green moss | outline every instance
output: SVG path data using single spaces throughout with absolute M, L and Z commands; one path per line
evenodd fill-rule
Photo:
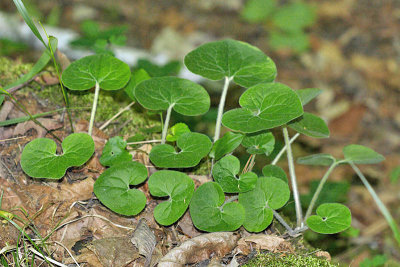
M 18 62 L 14 62 L 11 60 L 5 57 L 0 57 L 0 86 L 4 86 L 14 81 L 20 77 L 22 75 L 28 72 L 32 66 L 32 64 L 26 64 Z
M 258 253 L 255 257 L 243 266 L 250 267 L 262 266 L 277 267 L 305 267 L 303 266 L 312 267 L 325 267 L 340 266 L 331 263 L 324 259 L 315 257 L 310 255 L 306 256 L 287 254 L 275 253 L 277 254 L 271 253 Z

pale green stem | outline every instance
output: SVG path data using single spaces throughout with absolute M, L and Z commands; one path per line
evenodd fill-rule
M 225 77 L 224 86 L 222 92 L 218 109 L 218 113 L 217 118 L 215 129 L 214 142 L 216 142 L 219 138 L 220 136 L 221 124 L 224 108 L 225 103 L 228 89 L 229 88 L 229 84 L 233 77 Z
M 98 100 L 100 89 L 100 87 L 98 83 L 96 81 L 95 88 L 95 93 L 93 103 L 90 120 L 89 124 L 89 128 L 88 133 L 91 137 L 93 129 L 93 128 L 95 116 L 96 111 L 97 107 Z
M 98 128 L 101 130 L 105 129 L 109 124 L 124 112 L 130 109 L 133 104 L 134 106 L 135 102 L 134 100 L 133 102 L 132 102 L 128 105 L 122 109 L 106 122 L 100 127 Z
M 271 165 L 276 165 L 279 160 L 283 154 L 286 150 L 286 146 L 284 146 L 276 156 L 272 162 L 271 161 Z M 298 133 L 296 133 L 290 140 L 290 144 L 291 144 L 297 139 L 300 134 Z
M 335 162 L 331 164 L 329 168 L 324 175 L 321 180 L 315 192 L 308 208 L 306 212 L 306 214 L 303 221 L 305 222 L 307 219 L 311 214 L 315 205 L 324 185 L 329 177 L 329 176 L 334 169 L 337 165 L 337 162 Z
M 400 245 L 400 231 L 395 221 L 391 215 L 389 211 L 371 186 L 366 178 L 360 170 L 353 162 L 348 162 L 359 177 L 373 198 L 381 212 L 387 221 L 393 232 L 395 238 L 398 243 L 399 247 Z
M 172 107 L 173 108 L 175 104 L 173 104 L 168 107 L 166 116 L 165 121 L 162 132 L 162 137 L 161 144 L 165 144 L 166 140 L 166 138 L 168 130 L 169 123 L 172 111 Z
M 293 231 L 293 230 L 286 222 L 279 214 L 279 213 L 272 209 L 274 217 L 284 226 L 287 231 L 288 231 L 289 235 L 292 235 Z
M 302 227 L 303 225 L 302 212 L 300 200 L 295 171 L 294 163 L 293 158 L 288 131 L 286 127 L 283 127 L 283 134 L 285 142 L 287 154 L 290 178 L 291 178 L 291 182 L 293 194 L 295 206 L 297 223 L 297 227 Z

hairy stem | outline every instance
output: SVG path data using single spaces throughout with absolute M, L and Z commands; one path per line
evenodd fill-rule
M 215 142 L 219 139 L 220 135 L 221 125 L 222 117 L 224 109 L 225 101 L 226 101 L 226 97 L 230 81 L 231 81 L 233 77 L 225 77 L 224 86 L 222 92 L 218 109 L 218 113 L 217 118 L 215 129 L 214 142 Z
M 271 165 L 276 165 L 279 160 L 283 154 L 286 150 L 286 146 L 284 146 L 276 156 L 272 162 L 271 161 Z M 289 143 L 291 144 L 298 138 L 300 134 L 298 133 L 297 133 L 291 138 Z
M 303 225 L 302 212 L 300 200 L 295 171 L 293 156 L 290 143 L 288 131 L 286 127 L 283 127 L 283 133 L 286 147 L 289 170 L 290 175 L 293 194 L 295 205 L 297 223 L 297 227 L 302 227 Z
M 360 170 L 353 162 L 349 162 L 349 163 L 358 176 L 365 186 L 373 198 L 381 212 L 387 221 L 392 230 L 394 234 L 394 236 L 399 246 L 400 246 L 400 231 L 395 221 L 387 208 L 376 193 L 372 186 L 371 186 L 366 178 Z
M 274 217 L 283 225 L 290 235 L 291 235 L 292 232 L 293 234 L 293 230 L 286 222 L 279 214 L 279 213 L 274 210 L 272 210 L 273 212 Z
M 166 116 L 164 126 L 163 124 L 162 137 L 161 144 L 165 144 L 166 140 L 166 138 L 168 130 L 169 123 L 172 111 L 172 109 L 174 106 L 174 104 L 173 104 L 168 107 Z
M 93 103 L 90 120 L 89 124 L 89 128 L 88 133 L 91 137 L 93 129 L 93 128 L 95 116 L 96 111 L 97 107 L 98 99 L 100 90 L 100 86 L 99 86 L 98 82 L 96 82 L 95 87 L 95 93 Z

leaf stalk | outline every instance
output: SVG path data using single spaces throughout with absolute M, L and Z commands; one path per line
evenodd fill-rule
M 89 124 L 88 134 L 91 136 L 92 136 L 93 127 L 94 123 L 95 115 L 97 107 L 98 100 L 100 89 L 99 83 L 97 82 L 96 81 L 95 88 L 95 92 L 92 109 L 91 114 L 91 116 Z
M 224 84 L 222 92 L 218 109 L 218 113 L 217 118 L 215 129 L 214 142 L 215 142 L 219 139 L 220 135 L 221 125 L 222 117 L 226 100 L 227 93 L 229 86 L 230 81 L 234 78 L 232 77 L 225 77 Z
M 168 128 L 172 111 L 172 109 L 174 106 L 174 104 L 173 104 L 169 106 L 167 110 L 165 121 L 164 126 L 163 124 L 162 137 L 161 144 L 165 144 L 166 140 L 167 132 L 168 132 Z

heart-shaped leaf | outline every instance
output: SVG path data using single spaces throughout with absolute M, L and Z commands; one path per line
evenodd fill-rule
M 360 145 L 353 144 L 347 146 L 343 148 L 343 152 L 344 156 L 347 161 L 350 161 L 356 164 L 374 164 L 382 162 L 385 158 L 380 154 L 376 152 L 370 148 Z
M 223 156 L 232 152 L 240 145 L 244 137 L 244 135 L 239 133 L 227 132 L 224 136 L 216 141 L 213 146 L 210 152 L 210 157 L 216 159 L 214 160 L 218 160 L 223 157 Z
M 242 174 L 238 177 L 237 176 L 240 170 L 240 161 L 235 156 L 229 155 L 224 157 L 216 163 L 212 170 L 212 174 L 215 181 L 219 183 L 222 188 L 224 192 L 230 193 L 234 193 L 250 191 L 254 188 L 258 178 L 256 174 L 252 172 L 249 172 Z
M 323 234 L 334 234 L 345 230 L 350 227 L 351 223 L 351 213 L 349 209 L 345 206 L 341 204 L 337 203 L 326 203 L 319 206 L 316 211 L 317 215 L 310 216 L 306 222 L 309 228 L 315 232 Z
M 94 143 L 92 138 L 85 133 L 74 133 L 65 138 L 62 143 L 62 154 L 60 155 L 56 154 L 57 146 L 53 140 L 46 138 L 37 138 L 27 144 L 24 149 L 21 156 L 21 166 L 24 172 L 28 175 L 35 178 L 61 179 L 65 174 L 67 169 L 73 166 L 81 166 L 90 159 L 94 152 Z
M 175 111 L 183 115 L 192 116 L 200 115 L 206 113 L 210 106 L 210 98 L 206 90 L 201 86 L 191 81 L 185 79 L 174 77 L 159 77 L 146 80 L 142 82 L 136 87 L 135 94 L 136 98 L 141 105 L 146 108 L 152 110 L 167 110 L 171 105 Z
M 211 148 L 212 144 L 209 138 L 205 135 L 199 133 L 190 132 L 181 135 L 177 140 L 176 145 L 180 150 L 178 153 L 173 146 L 166 144 L 157 145 L 153 147 L 151 151 L 149 156 L 152 163 L 158 167 L 163 168 L 187 168 L 196 166 L 200 161 L 204 157 L 208 154 Z
M 117 213 L 128 216 L 136 215 L 143 210 L 146 204 L 146 198 L 143 192 L 135 188 L 131 189 L 129 185 L 137 185 L 145 181 L 148 175 L 147 168 L 139 162 L 132 161 L 130 162 L 126 162 L 114 165 L 102 173 L 96 181 L 93 190 L 98 199 L 108 208 Z
M 298 132 L 311 137 L 318 138 L 328 138 L 330 134 L 329 128 L 328 127 L 324 120 L 317 116 L 313 114 L 307 112 L 303 112 L 305 113 L 300 117 L 294 120 L 288 124 L 288 126 Z
M 248 192 L 242 193 L 239 194 L 239 203 L 245 208 L 246 216 L 243 225 L 247 231 L 254 232 L 259 232 L 263 230 L 271 224 L 273 217 L 273 211 L 284 206 L 289 199 L 290 195 L 290 191 L 287 183 L 277 178 L 271 177 L 262 177 L 258 179 L 255 189 Z
M 171 132 L 167 135 L 166 140 L 169 142 L 174 142 L 183 134 L 189 132 L 191 132 L 188 126 L 184 123 L 177 123 L 169 129 L 169 132 Z
M 111 166 L 117 164 L 121 162 L 127 162 L 132 160 L 132 155 L 126 150 L 127 142 L 124 140 L 119 136 L 115 136 L 115 137 L 109 139 L 103 149 L 102 154 L 100 158 L 100 163 L 104 166 Z
M 313 154 L 315 155 L 311 155 L 303 157 L 298 158 L 297 161 L 298 164 L 308 165 L 323 166 L 329 166 L 335 162 L 336 160 L 332 155 L 328 154 Z
M 287 183 L 288 183 L 288 179 L 286 174 L 284 170 L 280 167 L 275 165 L 266 165 L 262 170 L 262 172 L 264 177 L 273 177 L 278 178 Z
M 107 54 L 98 54 L 96 55 L 86 56 L 72 63 L 66 68 L 62 74 L 62 81 L 65 86 L 72 90 L 87 90 L 94 87 L 97 82 L 103 90 L 117 90 L 123 88 L 129 81 L 131 74 L 129 66 L 127 64 L 116 58 Z
M 247 148 L 247 153 L 252 154 L 266 154 L 267 156 L 274 150 L 275 140 L 274 135 L 270 132 L 257 132 L 259 133 L 246 134 L 242 142 L 242 145 Z
M 316 97 L 322 93 L 322 91 L 321 89 L 313 88 L 308 88 L 306 89 L 300 89 L 295 91 L 296 93 L 299 97 L 301 101 L 303 106 L 307 104 Z
M 246 43 L 234 40 L 228 39 L 204 44 L 187 54 L 184 60 L 185 64 L 190 71 L 194 73 L 202 76 L 211 80 L 220 80 L 226 77 L 232 77 L 236 83 L 244 87 L 248 87 L 265 82 L 271 82 L 275 79 L 277 71 L 274 62 L 259 49 Z
M 233 231 L 239 228 L 242 224 L 245 216 L 243 207 L 239 203 L 235 202 L 224 203 L 225 201 L 225 197 L 222 189 L 219 184 L 212 182 L 207 182 L 200 186 L 194 193 L 189 207 L 190 209 L 190 213 L 193 223 L 198 229 L 209 232 L 228 231 Z
M 244 92 L 240 98 L 239 102 L 242 108 L 234 109 L 224 113 L 222 121 L 223 125 L 233 130 L 249 133 L 270 129 L 284 124 L 304 114 L 300 99 L 294 91 L 285 85 L 278 83 L 270 83 L 268 84 L 260 84 L 253 87 Z
M 154 208 L 154 216 L 157 222 L 162 225 L 170 225 L 177 221 L 185 212 L 188 207 L 194 191 L 194 182 L 190 177 L 183 173 L 175 171 L 164 170 L 158 171 L 151 175 L 148 182 L 150 192 L 153 196 L 160 197 L 170 197 L 167 201 L 161 203 Z
M 132 101 L 134 101 L 136 100 L 135 95 L 135 90 L 137 85 L 143 81 L 146 80 L 150 79 L 152 77 L 143 69 L 139 69 L 132 72 L 131 77 L 128 83 L 124 89 L 125 93 L 129 96 Z

